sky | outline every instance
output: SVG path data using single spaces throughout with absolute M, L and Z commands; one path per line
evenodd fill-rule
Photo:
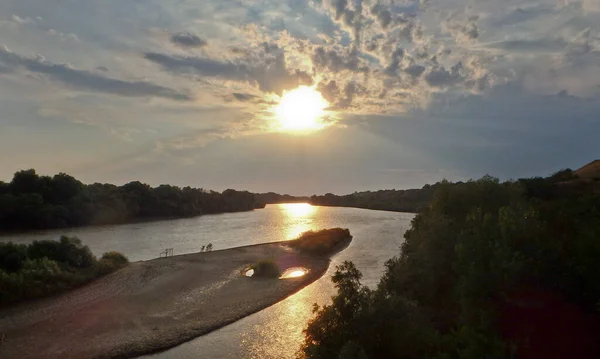
M 137 180 L 154 185 L 165 183 L 219 190 L 230 188 L 304 195 L 395 188 L 416 188 L 444 179 L 465 180 L 489 174 L 504 179 L 550 174 L 563 168 L 577 168 L 600 157 L 600 0 L 166 0 L 4 0 L 0 2 L 0 180 L 9 181 L 16 170 L 34 168 L 41 174 L 68 173 L 87 183 L 104 182 L 119 184 Z M 319 130 L 299 133 L 280 129 L 275 109 L 281 98 L 300 86 L 309 86 L 327 101 Z

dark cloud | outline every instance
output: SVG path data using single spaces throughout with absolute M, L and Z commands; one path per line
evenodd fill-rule
M 315 50 L 312 56 L 312 63 L 316 68 L 321 70 L 326 69 L 335 73 L 345 70 L 353 72 L 366 72 L 368 69 L 360 64 L 358 56 L 358 50 L 355 48 L 345 53 L 336 49 L 332 48 L 327 49 L 326 47 L 320 46 L 315 49 Z
M 166 70 L 176 74 L 185 75 L 197 75 L 209 77 L 215 77 L 257 85 L 261 91 L 280 93 L 286 89 L 294 88 L 299 85 L 312 85 L 312 77 L 304 71 L 287 69 L 284 54 L 275 46 L 265 46 L 264 52 L 271 55 L 260 60 L 246 58 L 236 62 L 193 56 L 182 56 L 170 54 L 152 53 L 146 53 L 145 58 L 161 66 Z
M 337 85 L 336 81 L 332 80 L 327 83 L 323 82 L 320 82 L 317 87 L 318 90 L 327 101 L 331 103 L 334 103 L 337 99 L 339 95 L 339 89 Z
M 448 70 L 443 66 L 439 66 L 429 69 L 424 78 L 427 83 L 431 86 L 438 87 L 442 87 L 451 86 L 459 83 L 462 79 L 460 72 L 462 68 L 462 64 L 458 63 Z
M 405 68 L 404 71 L 405 72 L 415 78 L 420 77 L 425 70 L 425 67 L 417 64 L 413 64 Z
M 180 32 L 172 35 L 170 39 L 172 43 L 180 46 L 187 47 L 201 47 L 206 46 L 207 42 L 195 34 L 190 32 Z
M 377 20 L 380 26 L 385 29 L 389 26 L 392 21 L 392 16 L 389 10 L 379 3 L 377 3 L 370 9 L 371 13 Z
M 466 95 L 455 97 L 448 93 L 434 95 L 429 108 L 412 112 L 409 116 L 387 117 L 373 117 L 364 128 L 376 135 L 401 144 L 406 151 L 420 153 L 419 160 L 429 161 L 443 168 L 452 168 L 466 177 L 476 178 L 488 173 L 500 176 L 504 179 L 550 174 L 562 168 L 574 167 L 592 159 L 600 150 L 600 143 L 595 139 L 600 131 L 600 121 L 596 115 L 600 110 L 600 101 L 574 97 L 564 93 L 550 96 L 531 95 L 519 85 L 511 84 L 497 87 L 484 95 Z
M 116 95 L 136 97 L 158 97 L 183 101 L 192 100 L 189 94 L 182 93 L 170 88 L 143 81 L 128 81 L 109 78 L 103 75 L 98 73 L 75 69 L 66 64 L 55 64 L 50 62 L 39 56 L 32 58 L 22 56 L 11 51 L 5 47 L 0 47 L 0 66 L 13 70 L 23 69 L 33 73 L 41 74 L 51 79 L 73 88 L 94 91 Z
M 391 54 L 391 58 L 389 63 L 385 70 L 386 73 L 390 75 L 396 75 L 399 67 L 400 63 L 404 57 L 404 49 L 402 48 L 398 48 Z
M 334 9 L 335 13 L 335 19 L 338 20 L 343 16 L 348 5 L 348 1 L 346 0 L 333 0 L 331 4 Z
M 251 94 L 241 93 L 232 93 L 232 96 L 237 100 L 241 102 L 245 102 L 254 100 L 257 96 Z
M 499 49 L 516 52 L 555 52 L 564 49 L 568 44 L 563 38 L 541 38 L 539 39 L 522 39 L 508 40 L 491 43 L 486 45 L 486 47 Z

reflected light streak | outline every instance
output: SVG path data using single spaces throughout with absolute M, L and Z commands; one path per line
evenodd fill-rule
M 279 207 L 283 216 L 283 220 L 285 227 L 285 231 L 284 235 L 286 240 L 292 240 L 297 238 L 304 232 L 314 229 L 313 221 L 317 213 L 317 208 L 307 203 L 288 203 L 286 204 L 279 204 Z
M 301 270 L 297 270 L 292 272 L 287 275 L 287 278 L 293 278 L 302 276 L 306 273 L 305 272 Z
M 282 208 L 287 216 L 293 218 L 299 218 L 306 217 L 315 212 L 316 208 L 311 205 L 307 203 L 288 203 L 284 204 L 280 204 L 279 207 Z
M 302 276 L 308 273 L 308 269 L 300 267 L 296 267 L 294 268 L 290 268 L 284 271 L 284 272 L 280 277 L 280 279 L 284 279 L 301 277 Z

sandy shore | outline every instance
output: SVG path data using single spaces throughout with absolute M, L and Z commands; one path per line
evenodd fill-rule
M 167 349 L 247 316 L 281 300 L 321 277 L 329 266 L 329 258 L 316 258 L 298 253 L 280 244 L 272 243 L 204 253 L 190 254 L 133 263 L 129 266 L 78 289 L 60 296 L 0 310 L 0 341 L 4 337 L 0 345 L 0 357 L 4 359 L 49 358 L 102 358 L 129 357 Z M 248 265 L 265 258 L 273 258 L 282 269 L 299 266 L 309 268 L 310 272 L 302 277 L 284 280 L 251 278 L 244 277 L 241 273 Z

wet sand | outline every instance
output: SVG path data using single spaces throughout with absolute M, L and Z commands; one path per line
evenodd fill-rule
M 122 358 L 155 352 L 172 347 L 219 328 L 276 303 L 321 277 L 329 266 L 329 259 L 303 255 L 277 242 L 204 253 L 189 254 L 132 263 L 125 268 L 63 295 L 0 310 L 0 341 L 0 357 L 4 359 L 87 358 Z M 304 267 L 310 270 L 306 276 L 282 280 L 244 277 L 242 273 L 249 265 L 266 258 L 274 259 L 282 270 L 292 267 Z

